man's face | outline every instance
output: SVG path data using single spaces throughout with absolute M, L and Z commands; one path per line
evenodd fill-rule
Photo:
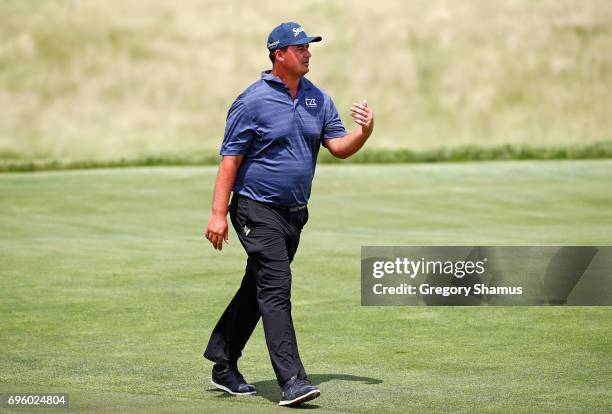
M 286 51 L 280 51 L 281 55 L 283 59 L 281 63 L 286 71 L 297 77 L 305 75 L 309 70 L 309 61 L 311 54 L 309 51 L 309 44 L 302 45 L 292 45 L 288 46 Z

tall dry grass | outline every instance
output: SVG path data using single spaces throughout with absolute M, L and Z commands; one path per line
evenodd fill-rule
M 355 100 L 367 97 L 377 116 L 376 134 L 368 146 L 427 150 L 439 146 L 519 144 L 544 145 L 579 145 L 612 139 L 612 8 L 609 1 L 532 0 L 470 1 L 370 1 L 245 2 L 126 0 L 119 3 L 96 0 L 51 0 L 27 1 L 5 0 L 0 5 L 0 158 L 40 158 L 93 159 L 216 150 L 222 136 L 226 111 L 237 94 L 259 77 L 259 72 L 269 67 L 265 45 L 268 31 L 280 21 L 296 20 L 310 33 L 322 34 L 324 42 L 313 45 L 310 78 L 332 95 L 347 125 L 352 127 L 347 107 Z

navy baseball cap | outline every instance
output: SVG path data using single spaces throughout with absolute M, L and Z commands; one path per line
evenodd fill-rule
M 322 40 L 322 36 L 308 36 L 300 25 L 294 22 L 281 23 L 281 24 L 274 28 L 268 37 L 267 46 L 270 52 L 283 47 L 291 45 L 299 45 L 314 42 L 318 42 Z

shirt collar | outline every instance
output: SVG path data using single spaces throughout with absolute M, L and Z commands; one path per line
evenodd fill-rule
M 266 70 L 261 72 L 261 79 L 274 83 L 279 84 L 285 87 L 287 87 L 278 76 L 274 76 L 271 74 L 271 70 Z M 301 90 L 311 90 L 311 85 L 309 81 L 302 77 L 299 84 L 298 91 L 298 96 Z
M 271 74 L 271 70 L 264 70 L 266 71 L 262 71 L 261 76 L 262 79 L 268 81 L 284 85 L 280 78 Z

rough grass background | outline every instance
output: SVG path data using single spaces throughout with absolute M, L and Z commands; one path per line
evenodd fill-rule
M 113 5 L 103 0 L 54 0 L 26 1 L 8 0 L 0 2 L 0 159 L 110 159 L 215 150 L 222 134 L 226 110 L 237 95 L 269 66 L 264 42 L 270 29 L 280 21 L 297 20 L 311 33 L 322 34 L 324 42 L 312 46 L 313 58 L 310 78 L 332 94 L 346 124 L 351 125 L 347 110 L 351 102 L 367 96 L 377 115 L 377 131 L 369 146 L 418 150 L 469 145 L 582 145 L 612 139 L 612 53 L 612 8 L 607 0 L 578 1 L 484 0 L 459 1 L 317 1 L 284 3 L 280 8 L 276 2 L 126 0 Z

